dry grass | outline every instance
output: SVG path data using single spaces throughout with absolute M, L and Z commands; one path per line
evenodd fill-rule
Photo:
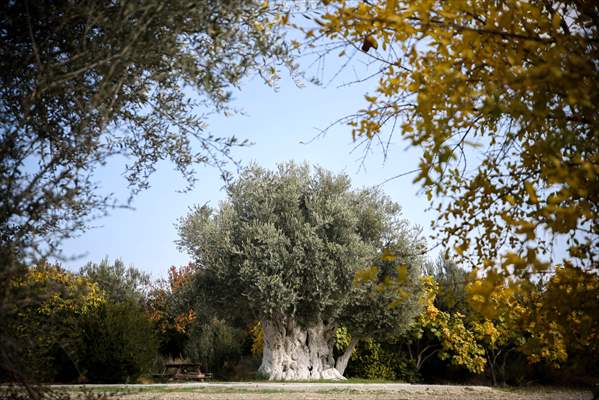
M 503 388 L 499 389 L 480 386 L 435 385 L 385 384 L 349 384 L 303 383 L 288 384 L 276 383 L 244 383 L 242 384 L 230 384 L 184 385 L 137 386 L 131 385 L 127 387 L 128 393 L 121 396 L 123 400 L 246 400 L 273 400 L 278 399 L 295 400 L 416 400 L 460 399 L 469 400 L 479 399 L 500 400 L 592 400 L 592 393 L 586 390 L 546 387 L 524 388 Z M 100 390 L 109 390 L 106 388 L 96 388 Z

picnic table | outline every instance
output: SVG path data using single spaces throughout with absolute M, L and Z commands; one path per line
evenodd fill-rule
M 161 373 L 153 374 L 154 377 L 160 379 L 170 381 L 204 381 L 212 378 L 212 373 L 203 373 L 201 370 L 201 365 L 199 364 L 187 362 L 167 362 L 164 367 Z

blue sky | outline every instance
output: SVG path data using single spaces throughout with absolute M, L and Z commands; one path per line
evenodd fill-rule
M 210 117 L 208 129 L 217 136 L 233 135 L 254 142 L 252 147 L 235 149 L 234 156 L 244 164 L 254 161 L 265 167 L 273 168 L 277 163 L 292 160 L 317 164 L 335 172 L 345 172 L 350 176 L 355 187 L 376 185 L 395 175 L 417 168 L 418 156 L 415 149 L 410 149 L 395 135 L 388 157 L 384 159 L 381 149 L 376 145 L 362 164 L 363 149 L 352 151 L 356 145 L 352 140 L 350 129 L 344 125 L 333 126 L 326 135 L 313 140 L 319 131 L 339 118 L 356 111 L 365 104 L 364 94 L 376 84 L 375 80 L 348 86 L 339 87 L 344 83 L 367 74 L 368 66 L 357 61 L 353 66 L 359 70 L 347 69 L 330 84 L 325 87 L 306 83 L 304 88 L 298 87 L 288 75 L 284 74 L 276 91 L 268 87 L 257 77 L 247 79 L 235 94 L 232 106 L 244 110 L 244 115 Z M 218 171 L 209 167 L 199 167 L 198 181 L 194 189 L 186 193 L 179 192 L 186 185 L 168 163 L 163 161 L 151 179 L 151 188 L 137 196 L 132 203 L 134 210 L 115 210 L 108 216 L 95 221 L 95 226 L 77 238 L 66 241 L 63 247 L 64 255 L 77 257 L 64 263 L 69 269 L 76 270 L 88 261 L 98 262 L 105 257 L 111 259 L 120 258 L 127 264 L 148 272 L 155 278 L 165 277 L 170 266 L 185 264 L 190 258 L 178 250 L 175 244 L 177 237 L 176 222 L 193 205 L 206 203 L 215 206 L 225 197 Z M 426 211 L 427 203 L 424 195 L 418 195 L 418 187 L 412 183 L 413 176 L 407 176 L 387 182 L 383 187 L 386 193 L 402 206 L 404 215 L 411 222 L 422 226 L 426 233 L 430 233 L 430 223 L 434 218 L 433 211 Z M 97 177 L 103 191 L 115 193 L 119 198 L 126 198 L 126 183 L 122 175 L 121 164 L 115 161 L 98 172 Z M 339 61 L 332 60 L 325 70 L 329 77 L 334 74 Z

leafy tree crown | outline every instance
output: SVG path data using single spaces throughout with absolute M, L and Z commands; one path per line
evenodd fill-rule
M 352 190 L 347 176 L 333 174 L 321 168 L 289 163 L 280 165 L 274 172 L 253 165 L 244 170 L 239 178 L 227 188 L 228 198 L 216 210 L 205 206 L 194 208 L 190 214 L 181 220 L 179 244 L 190 252 L 202 270 L 204 291 L 218 294 L 216 301 L 223 304 L 247 305 L 255 318 L 266 319 L 292 317 L 307 324 L 312 318 L 335 319 L 346 304 L 352 291 L 355 272 L 368 264 L 391 237 L 393 228 L 400 223 L 400 207 L 379 191 L 374 189 Z

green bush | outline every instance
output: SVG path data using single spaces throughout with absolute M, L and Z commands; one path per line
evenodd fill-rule
M 244 330 L 233 327 L 222 320 L 218 319 L 212 319 L 212 320 L 195 324 L 191 331 L 185 350 L 185 355 L 195 362 L 200 363 L 205 371 L 211 372 L 223 378 L 234 372 L 234 369 L 243 354 L 244 347 L 247 347 L 247 343 L 250 339 L 248 333 Z
M 394 380 L 396 377 L 392 364 L 393 355 L 387 352 L 383 351 L 381 345 L 373 340 L 368 340 L 360 342 L 350 362 L 350 367 L 348 367 L 348 375 L 369 379 L 377 379 Z
M 351 358 L 346 371 L 346 376 L 351 377 L 379 380 L 399 380 L 411 382 L 418 381 L 420 378 L 414 367 L 407 358 L 406 354 L 401 351 L 400 347 L 391 343 L 381 343 L 371 339 L 360 341 Z
M 97 311 L 84 317 L 82 323 L 82 335 L 83 347 L 80 362 L 80 367 L 89 381 L 103 383 L 135 382 L 142 373 L 148 372 L 158 354 L 158 342 L 155 336 L 152 323 L 146 316 L 142 307 L 137 303 L 129 301 L 117 303 L 107 303 L 98 308 Z

